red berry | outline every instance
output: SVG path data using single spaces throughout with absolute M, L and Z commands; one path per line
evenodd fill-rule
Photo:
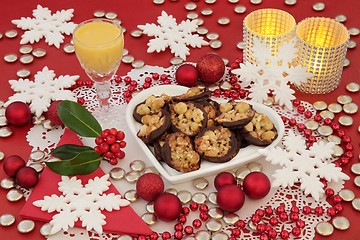
M 137 81 L 134 80 L 130 82 L 130 85 L 136 87 L 137 85 Z
M 94 151 L 98 153 L 98 154 L 102 154 L 102 152 L 99 146 L 95 146 L 94 149 Z
M 225 98 L 226 97 L 230 97 L 231 92 L 229 91 L 231 90 L 225 90 L 224 93 Z
M 271 228 L 268 232 L 268 235 L 269 237 L 274 239 L 275 237 L 276 239 L 277 234 L 276 230 L 272 229 Z
M 239 92 L 239 94 L 241 98 L 245 98 L 246 94 L 246 90 L 242 89 L 240 89 Z
M 81 80 L 80 79 L 76 80 L 76 86 L 79 87 L 83 86 L 84 84 L 85 83 Z
M 316 122 L 320 122 L 323 118 L 318 114 L 317 113 L 314 117 L 314 119 Z
M 125 136 L 124 132 L 120 131 L 118 131 L 116 135 L 116 138 L 121 141 L 122 140 L 126 137 Z
M 269 222 L 271 226 L 275 226 L 278 225 L 278 219 L 275 217 L 271 217 L 273 218 L 270 218 Z
M 293 106 L 296 107 L 298 107 L 300 104 L 300 100 L 294 100 L 293 102 Z
M 191 202 L 190 204 L 190 208 L 192 211 L 196 211 L 198 208 L 198 204 L 195 202 Z
M 95 140 L 96 145 L 100 145 L 100 144 L 104 143 L 104 139 L 101 137 L 96 137 Z
M 284 239 L 288 239 L 289 237 L 289 232 L 285 230 L 282 230 L 280 234 L 281 238 Z
M 150 235 L 150 240 L 157 240 L 159 236 L 158 235 L 156 232 L 152 232 Z
M 149 77 L 146 77 L 145 79 L 145 83 L 149 83 L 149 85 L 152 81 L 153 80 Z
M 159 74 L 158 73 L 154 73 L 153 72 L 152 77 L 154 80 L 158 80 L 159 78 Z
M 297 121 L 293 118 L 291 119 L 289 119 L 289 125 L 291 126 L 295 126 L 297 123 Z
M 265 225 L 263 224 L 258 224 L 256 230 L 257 228 L 257 230 L 260 234 L 264 232 L 265 230 Z
M 273 213 L 273 209 L 269 206 L 265 208 L 265 212 L 266 216 L 271 216 Z
M 241 88 L 241 86 L 237 83 L 233 85 L 233 89 L 236 91 L 239 91 Z
M 178 223 L 174 226 L 174 230 L 177 231 L 182 231 L 183 229 L 183 225 L 180 223 Z
M 200 228 L 202 224 L 202 223 L 199 219 L 195 219 L 192 224 L 195 228 Z
M 81 105 L 83 105 L 85 102 L 84 98 L 81 97 L 77 99 L 77 103 Z
M 246 225 L 244 221 L 242 220 L 238 220 L 235 224 L 235 226 L 239 228 L 239 229 L 243 229 L 245 226 Z
M 193 232 L 193 227 L 189 226 L 186 226 L 184 229 L 185 233 L 188 235 L 192 234 Z
M 119 163 L 118 162 L 117 158 L 113 157 L 115 158 L 111 158 L 109 161 L 109 162 L 111 165 L 115 165 Z
M 162 235 L 162 239 L 165 240 L 169 239 L 171 236 L 172 235 L 168 232 L 163 232 Z
M 239 237 L 241 233 L 240 229 L 236 228 L 232 228 L 234 229 L 231 229 L 231 235 L 234 237 L 238 238 Z
M 309 119 L 310 117 L 311 119 L 312 113 L 309 111 L 305 111 L 304 114 L 305 118 Z
M 354 156 L 353 152 L 349 151 L 345 152 L 344 156 L 350 159 L 354 157 Z
M 125 158 L 125 152 L 120 150 L 119 151 L 115 153 L 115 157 L 119 159 L 121 159 Z
M 331 217 L 335 215 L 336 214 L 336 210 L 335 209 L 331 207 L 332 208 L 327 209 L 327 215 Z
M 324 211 L 322 207 L 316 207 L 314 210 L 315 214 L 319 216 L 321 216 L 322 215 Z
M 188 207 L 183 207 L 182 209 L 182 213 L 185 217 L 186 216 L 189 214 L 190 210 Z
M 129 86 L 128 89 L 129 92 L 134 92 L 135 91 L 135 87 L 133 86 Z
M 255 214 L 260 215 L 258 216 L 263 217 L 265 215 L 265 211 L 260 209 L 257 209 L 255 212 Z
M 146 89 L 150 87 L 150 83 L 144 83 L 143 86 L 144 89 Z
M 334 190 L 330 188 L 329 188 L 325 190 L 325 193 L 327 197 L 330 197 L 334 195 Z
M 109 151 L 105 153 L 104 156 L 105 157 L 109 159 L 113 158 L 114 157 L 114 153 Z
M 208 212 L 209 210 L 208 206 L 204 204 L 202 204 L 202 206 L 201 204 L 199 208 L 200 212 Z
M 304 131 L 306 127 L 303 123 L 299 123 L 297 126 L 298 131 L 302 132 L 303 131 Z
M 343 206 L 342 205 L 338 203 L 338 204 L 335 205 L 334 208 L 337 214 L 338 213 L 339 213 L 343 211 Z
M 110 150 L 111 152 L 116 153 L 120 151 L 120 144 L 116 142 L 115 143 L 111 145 Z
M 87 87 L 92 87 L 93 85 L 93 81 L 89 80 L 87 80 L 86 79 L 85 84 Z
M 303 220 L 300 220 L 296 221 L 296 226 L 302 229 L 303 228 L 305 227 L 305 222 Z
M 105 139 L 106 139 L 106 137 L 110 135 L 109 131 L 107 131 L 108 129 L 105 130 L 101 132 L 101 137 Z
M 131 80 L 132 80 L 131 77 L 128 76 L 124 78 L 124 81 L 127 85 L 130 84 Z
M 326 125 L 330 125 L 332 123 L 332 119 L 328 118 L 324 119 L 324 122 Z
M 311 136 L 312 135 L 312 131 L 309 129 L 305 129 L 304 132 L 304 136 L 307 137 Z
M 131 92 L 127 91 L 126 90 L 123 94 L 124 98 L 128 98 L 131 97 Z
M 179 215 L 178 222 L 183 224 L 186 223 L 187 220 L 185 216 L 183 215 L 181 215 L 180 217 Z
M 232 76 L 230 80 L 230 83 L 233 84 L 237 83 L 238 79 L 237 77 L 233 76 Z
M 239 98 L 239 94 L 236 92 L 232 92 L 231 94 L 231 98 L 235 100 Z
M 296 227 L 295 226 L 292 230 L 292 234 L 297 237 L 298 236 L 302 233 L 301 232 L 300 228 Z
M 285 208 L 283 206 L 279 206 L 276 208 L 276 212 L 279 216 L 280 214 L 285 212 Z
M 99 145 L 100 149 L 103 153 L 107 152 L 109 149 L 109 145 L 107 143 L 103 143 Z
M 111 135 L 116 136 L 117 132 L 116 128 L 111 128 L 109 132 Z
M 220 89 L 216 89 L 214 92 L 214 96 L 219 97 L 221 94 L 221 90 Z
M 342 200 L 340 196 L 339 195 L 335 195 L 333 198 L 334 205 L 335 204 L 337 204 L 341 202 Z
M 160 77 L 161 80 L 164 81 L 168 79 L 168 76 L 166 74 L 162 74 Z
M 177 231 L 174 233 L 174 237 L 177 239 L 182 239 L 183 237 L 183 233 L 181 231 Z
M 120 147 L 121 148 L 125 148 L 126 146 L 126 142 L 124 141 L 122 141 L 119 143 Z
M 164 84 L 168 85 L 172 82 L 168 79 L 165 79 L 163 82 Z
M 258 239 L 263 240 L 269 240 L 269 236 L 265 234 L 260 235 L 260 238 Z
M 260 216 L 256 214 L 255 214 L 251 217 L 251 221 L 256 224 L 260 222 L 261 220 Z
M 203 221 L 206 221 L 209 217 L 208 213 L 204 212 L 201 212 L 199 216 L 201 217 L 199 218 Z
M 290 211 L 292 212 L 290 213 L 297 213 L 297 215 L 300 211 L 298 207 L 294 206 L 293 206 Z
M 116 76 L 115 78 L 115 82 L 118 83 L 119 83 L 123 80 L 122 79 L 120 76 Z
M 291 213 L 290 215 L 290 219 L 292 222 L 296 222 L 299 218 L 299 215 L 296 213 Z
M 306 216 L 307 215 L 311 213 L 311 208 L 308 206 L 304 206 L 303 208 L 303 212 Z
M 110 144 L 114 144 L 116 141 L 116 137 L 114 135 L 110 135 L 106 137 L 106 143 Z
M 297 111 L 301 114 L 305 112 L 305 107 L 303 106 L 299 106 L 297 109 Z

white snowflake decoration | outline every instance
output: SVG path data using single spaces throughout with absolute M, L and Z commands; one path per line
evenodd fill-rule
M 6 107 L 11 103 L 16 101 L 20 101 L 26 103 L 30 103 L 30 109 L 38 118 L 42 113 L 47 111 L 52 101 L 61 100 L 68 100 L 75 101 L 74 92 L 65 89 L 74 85 L 76 81 L 79 77 L 78 75 L 71 76 L 67 75 L 64 76 L 62 75 L 55 79 L 55 74 L 53 70 L 49 70 L 46 65 L 42 70 L 37 72 L 34 77 L 34 81 L 30 81 L 29 79 L 9 80 L 12 89 L 16 92 L 14 95 L 9 97 L 9 100 L 5 104 Z
M 103 231 L 102 226 L 106 224 L 105 217 L 100 210 L 105 210 L 107 211 L 118 210 L 122 207 L 129 205 L 131 203 L 123 198 L 119 195 L 115 195 L 114 193 L 102 194 L 109 189 L 110 182 L 108 180 L 110 175 L 106 174 L 100 178 L 98 177 L 89 180 L 87 184 L 83 186 L 80 180 L 75 177 L 70 178 L 62 175 L 62 180 L 59 184 L 59 191 L 63 193 L 60 197 L 54 194 L 50 196 L 45 196 L 43 200 L 34 201 L 33 204 L 38 207 L 41 207 L 41 211 L 46 211 L 50 213 L 55 211 L 60 213 L 53 216 L 52 220 L 50 222 L 53 226 L 50 233 L 53 234 L 61 230 L 67 231 L 69 227 L 73 228 L 75 223 L 79 218 L 82 222 L 82 226 L 86 228 L 87 232 L 93 229 L 100 235 Z
M 323 184 L 319 179 L 324 178 L 329 182 L 332 181 L 338 182 L 339 181 L 348 180 L 349 178 L 346 174 L 342 172 L 340 167 L 337 167 L 332 163 L 329 160 L 334 152 L 333 148 L 335 144 L 331 142 L 325 143 L 321 141 L 313 143 L 315 144 L 307 150 L 305 140 L 301 135 L 296 135 L 290 130 L 288 136 L 284 136 L 284 149 L 278 146 L 267 149 L 259 150 L 261 154 L 266 156 L 266 160 L 274 164 L 278 164 L 284 168 L 280 169 L 277 169 L 272 177 L 276 178 L 272 184 L 275 187 L 280 186 L 285 187 L 294 185 L 294 183 L 300 182 L 300 187 L 306 195 L 310 194 L 317 202 L 324 193 Z
M 197 34 L 191 34 L 196 31 L 197 27 L 197 20 L 191 20 L 182 21 L 178 26 L 176 20 L 172 15 L 169 15 L 163 10 L 161 16 L 159 16 L 157 21 L 160 25 L 153 24 L 138 25 L 138 28 L 142 30 L 144 34 L 146 34 L 150 37 L 154 36 L 155 38 L 150 40 L 148 44 L 149 48 L 147 49 L 147 53 L 164 51 L 168 46 L 172 52 L 176 56 L 186 60 L 186 55 L 190 54 L 187 44 L 194 48 L 197 47 L 199 48 L 203 45 L 208 45 L 209 43 L 205 41 L 202 37 Z
M 50 10 L 46 7 L 42 7 L 42 6 L 38 4 L 37 9 L 33 10 L 33 15 L 35 18 L 26 17 L 28 18 L 23 17 L 17 20 L 12 20 L 13 24 L 17 25 L 17 27 L 27 31 L 21 36 L 22 38 L 19 44 L 25 44 L 29 42 L 31 43 L 38 42 L 41 38 L 45 37 L 45 42 L 58 48 L 59 48 L 61 43 L 63 43 L 64 36 L 62 34 L 70 35 L 73 31 L 76 26 L 73 22 L 68 22 L 73 16 L 74 9 L 62 10 L 52 14 Z
M 262 103 L 262 102 L 267 100 L 269 91 L 273 90 L 275 101 L 281 106 L 285 105 L 288 109 L 292 109 L 292 105 L 291 100 L 296 99 L 293 95 L 295 91 L 291 89 L 288 83 L 299 84 L 306 82 L 307 78 L 313 77 L 313 74 L 307 72 L 307 68 L 298 65 L 295 67 L 290 64 L 297 56 L 298 49 L 296 47 L 296 42 L 295 37 L 288 42 L 285 41 L 282 45 L 278 47 L 277 57 L 272 55 L 270 46 L 266 45 L 265 41 L 261 42 L 258 38 L 254 37 L 254 45 L 251 49 L 253 58 L 256 58 L 256 64 L 251 64 L 250 62 L 240 63 L 240 68 L 232 70 L 232 73 L 240 76 L 241 83 L 239 84 L 244 88 L 250 86 L 250 92 L 249 97 L 254 101 Z

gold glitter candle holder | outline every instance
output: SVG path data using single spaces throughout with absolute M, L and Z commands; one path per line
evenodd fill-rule
M 278 47 L 285 41 L 289 42 L 295 35 L 294 31 L 296 24 L 295 19 L 288 13 L 284 11 L 276 9 L 261 9 L 252 12 L 245 17 L 244 22 L 243 36 L 245 44 L 244 57 L 244 61 L 254 64 L 256 63 L 256 59 L 251 55 L 253 54 L 251 50 L 254 46 L 254 37 L 258 38 L 261 42 L 265 41 L 268 46 L 270 46 L 272 55 L 276 56 Z
M 339 85 L 345 59 L 349 34 L 346 28 L 341 23 L 329 18 L 317 17 L 313 17 L 302 20 L 296 28 L 296 33 L 299 51 L 298 56 L 295 61 L 295 65 L 301 64 L 303 67 L 307 67 L 307 71 L 315 75 L 314 77 L 308 78 L 307 82 L 300 85 L 294 85 L 297 89 L 306 93 L 317 94 L 322 94 L 330 92 L 337 88 Z

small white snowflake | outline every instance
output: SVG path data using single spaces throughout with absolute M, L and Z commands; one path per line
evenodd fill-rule
M 74 9 L 62 10 L 52 14 L 50 10 L 46 7 L 42 7 L 42 6 L 38 4 L 37 9 L 33 10 L 33 15 L 35 18 L 26 17 L 28 18 L 22 17 L 21 19 L 13 20 L 12 21 L 13 24 L 17 25 L 17 27 L 27 31 L 21 36 L 22 38 L 19 44 L 25 44 L 29 42 L 31 43 L 38 42 L 41 38 L 45 37 L 45 42 L 58 48 L 59 48 L 61 43 L 63 43 L 64 36 L 62 34 L 70 35 L 73 31 L 76 26 L 73 22 L 68 22 L 73 16 Z
M 69 100 L 74 101 L 75 99 L 74 95 L 72 91 L 65 89 L 74 85 L 76 81 L 79 77 L 78 75 L 72 76 L 66 75 L 64 76 L 62 75 L 55 79 L 55 74 L 53 70 L 49 70 L 46 65 L 42 70 L 37 72 L 34 77 L 34 81 L 30 81 L 29 79 L 9 80 L 11 87 L 16 93 L 12 96 L 10 96 L 8 101 L 4 104 L 7 106 L 11 103 L 16 101 L 20 101 L 26 103 L 30 103 L 30 109 L 38 118 L 42 113 L 47 111 L 52 101 L 61 100 Z
M 54 194 L 50 196 L 45 196 L 43 200 L 34 201 L 33 204 L 38 207 L 41 207 L 41 211 L 46 211 L 50 213 L 55 211 L 59 213 L 53 216 L 50 222 L 53 226 L 51 230 L 51 235 L 61 230 L 67 231 L 69 227 L 74 227 L 75 222 L 79 220 L 82 221 L 82 226 L 86 228 L 87 232 L 93 229 L 100 235 L 103 231 L 102 226 L 106 224 L 105 217 L 101 210 L 111 211 L 120 209 L 120 207 L 128 206 L 130 202 L 124 199 L 119 195 L 115 195 L 114 193 L 102 194 L 109 189 L 110 182 L 108 180 L 110 175 L 106 174 L 100 178 L 98 177 L 89 180 L 87 184 L 83 186 L 80 180 L 75 177 L 70 178 L 62 175 L 62 180 L 59 184 L 59 191 L 63 193 L 60 197 Z
M 250 92 L 249 96 L 253 101 L 260 102 L 266 101 L 270 90 L 272 91 L 275 97 L 275 101 L 281 106 L 285 105 L 288 109 L 292 109 L 292 105 L 291 100 L 296 99 L 293 95 L 295 91 L 290 88 L 289 83 L 298 84 L 306 82 L 307 78 L 313 77 L 313 74 L 307 72 L 307 68 L 297 65 L 295 68 L 291 63 L 297 56 L 296 40 L 294 38 L 278 47 L 277 57 L 272 55 L 270 46 L 266 45 L 265 41 L 261 42 L 258 38 L 254 37 L 254 45 L 251 49 L 253 58 L 256 58 L 256 63 L 254 64 L 247 62 L 240 64 L 240 68 L 232 70 L 232 73 L 239 75 L 240 85 L 244 88 L 250 86 L 249 91 Z
M 149 47 L 147 51 L 150 53 L 155 51 L 157 52 L 164 51 L 168 46 L 172 52 L 176 56 L 186 60 L 186 55 L 190 55 L 189 48 L 186 46 L 189 45 L 194 48 L 196 47 L 199 48 L 203 45 L 208 45 L 209 43 L 205 41 L 202 37 L 197 34 L 191 34 L 196 31 L 197 27 L 197 20 L 191 20 L 182 21 L 178 26 L 176 20 L 172 15 L 169 15 L 163 10 L 161 16 L 159 16 L 157 21 L 160 25 L 146 23 L 145 25 L 138 25 L 138 28 L 142 30 L 144 34 L 146 34 L 150 37 L 154 36 L 155 38 L 150 40 L 148 44 Z
M 272 148 L 259 150 L 262 155 L 266 156 L 266 160 L 273 164 L 277 164 L 284 167 L 276 170 L 273 176 L 276 180 L 271 184 L 275 187 L 280 186 L 284 187 L 288 186 L 292 187 L 295 183 L 300 182 L 300 187 L 306 195 L 310 194 L 317 202 L 324 193 L 323 184 L 319 179 L 324 178 L 329 182 L 333 181 L 336 182 L 350 179 L 345 173 L 343 173 L 341 167 L 336 167 L 335 164 L 327 160 L 331 158 L 334 151 L 333 148 L 335 144 L 331 142 L 325 143 L 321 141 L 313 144 L 314 145 L 307 150 L 305 139 L 300 135 L 296 135 L 290 130 L 288 136 L 284 137 L 284 149 L 278 146 Z

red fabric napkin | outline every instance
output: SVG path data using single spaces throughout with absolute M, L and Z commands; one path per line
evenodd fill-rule
M 47 222 L 50 222 L 52 218 L 57 212 L 50 213 L 43 211 L 38 207 L 34 206 L 33 202 L 37 200 L 42 200 L 46 196 L 51 196 L 53 193 L 59 196 L 63 194 L 58 189 L 58 184 L 61 180 L 61 176 L 53 172 L 46 167 L 43 172 L 38 182 L 21 211 L 20 212 L 20 216 L 30 219 Z M 142 235 L 149 235 L 152 231 L 149 227 L 134 211 L 130 206 L 122 207 L 120 209 L 109 212 L 105 210 L 102 212 L 106 217 L 106 224 L 102 226 L 104 232 L 119 234 Z M 58 146 L 65 144 L 72 144 L 83 145 L 77 135 L 70 130 L 66 129 L 60 141 L 59 141 Z M 100 167 L 96 171 L 89 175 L 77 176 L 77 178 L 82 180 L 82 184 L 85 185 L 89 179 L 92 179 L 97 176 L 100 177 L 105 174 Z M 103 192 L 107 194 L 112 193 L 119 194 L 116 188 L 111 184 L 108 191 Z M 74 226 L 81 228 L 81 222 L 77 221 Z

